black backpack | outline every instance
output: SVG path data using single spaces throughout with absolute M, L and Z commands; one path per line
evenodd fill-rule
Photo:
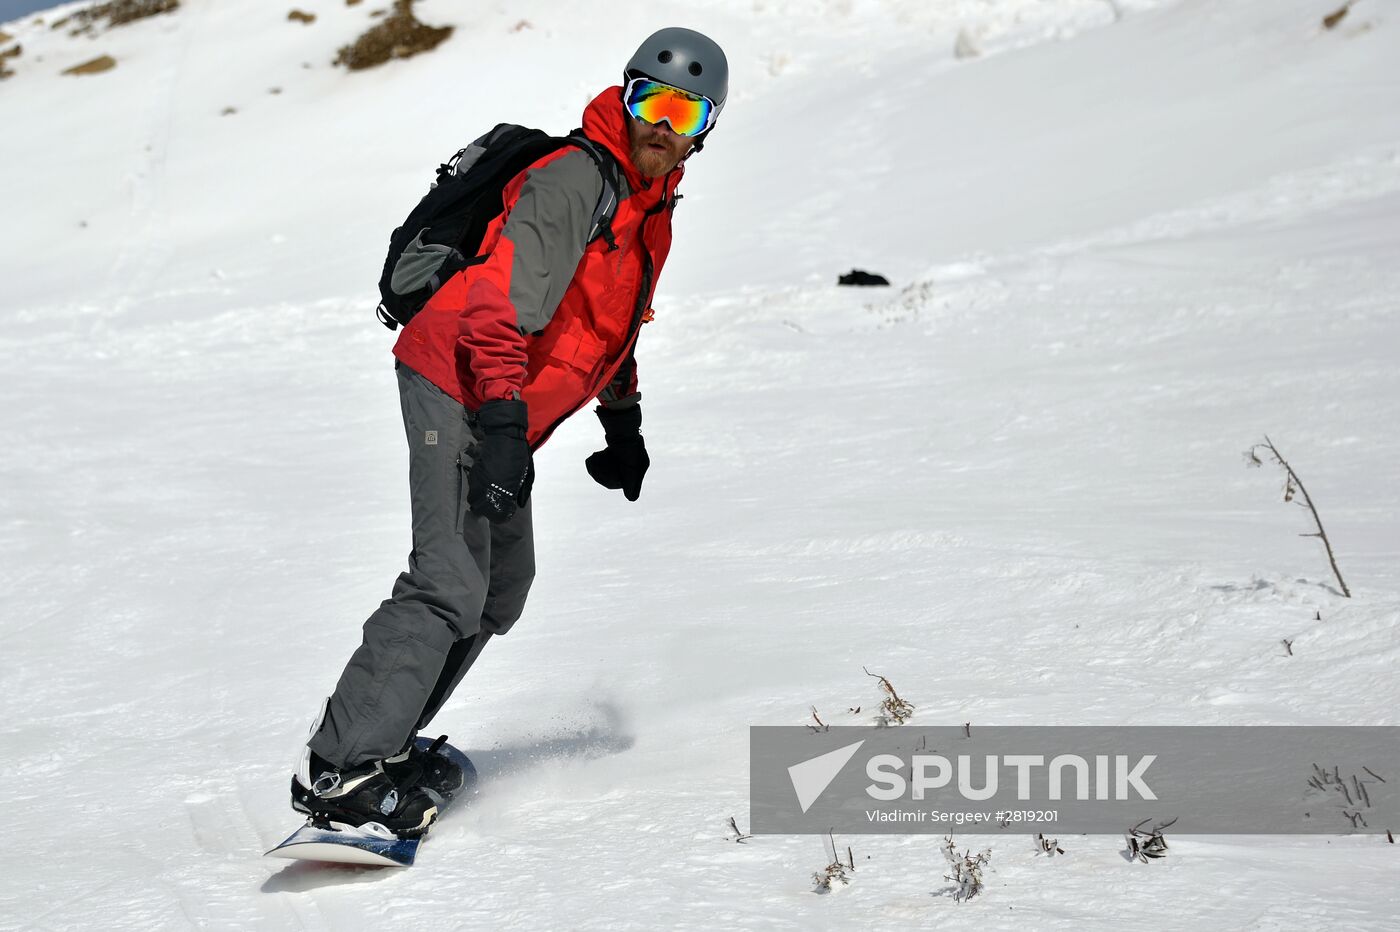
M 603 189 L 593 214 L 587 243 L 602 235 L 611 250 L 616 248 L 610 225 L 619 200 L 618 166 L 608 151 L 576 130 L 565 137 L 554 137 L 536 129 L 502 123 L 455 154 L 447 163 L 440 165 L 432 187 L 392 235 L 379 286 L 381 301 L 376 310 L 377 318 L 392 331 L 407 323 L 454 273 L 485 260 L 476 256 L 488 224 L 503 211 L 504 185 L 535 161 L 566 145 L 574 145 L 592 157 L 603 178 Z

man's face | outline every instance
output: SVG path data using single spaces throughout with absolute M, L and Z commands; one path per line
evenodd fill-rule
M 693 144 L 692 138 L 678 135 L 672 131 L 668 122 L 650 124 L 629 116 L 628 127 L 632 161 L 642 176 L 650 178 L 661 177 L 678 165 L 681 160 L 690 150 Z

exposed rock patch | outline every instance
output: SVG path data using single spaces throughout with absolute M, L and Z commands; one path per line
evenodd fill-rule
M 344 65 L 351 71 L 369 68 L 397 58 L 407 58 L 434 49 L 452 34 L 454 27 L 430 27 L 417 20 L 411 11 L 412 0 L 395 0 L 392 14 L 357 38 L 355 42 L 341 48 L 333 64 Z
M 11 48 L 0 52 L 0 80 L 13 76 L 15 72 L 6 67 L 6 60 L 19 57 L 22 53 L 22 46 L 17 44 Z M 0 42 L 9 41 L 9 37 L 5 36 Z
M 116 67 L 117 61 L 109 55 L 103 55 L 87 62 L 65 69 L 61 74 L 68 75 L 86 75 L 104 72 Z
M 58 29 L 72 24 L 70 35 L 92 34 L 105 19 L 107 28 L 112 28 L 164 13 L 174 12 L 179 6 L 179 0 L 110 0 L 105 2 L 81 9 L 70 15 L 54 22 L 51 28 Z

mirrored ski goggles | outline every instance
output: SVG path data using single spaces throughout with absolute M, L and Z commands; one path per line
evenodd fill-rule
M 624 92 L 624 100 L 627 111 L 632 117 L 650 124 L 658 124 L 665 119 L 676 134 L 688 137 L 700 135 L 712 126 L 716 115 L 716 108 L 709 98 L 682 90 L 645 77 L 636 77 L 628 83 Z

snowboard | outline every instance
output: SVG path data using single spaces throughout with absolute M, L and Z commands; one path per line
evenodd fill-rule
M 319 825 L 309 817 L 305 824 L 264 855 L 270 857 L 359 865 L 395 867 L 409 867 L 413 865 L 420 845 L 430 831 L 416 838 L 401 838 L 378 823 L 368 823 L 360 827 L 345 826 L 335 822 Z M 472 762 L 458 749 L 445 743 L 437 750 L 461 767 L 464 778 L 462 787 L 440 809 L 437 818 L 441 819 L 447 810 L 476 791 L 477 774 Z M 432 742 L 429 738 L 416 738 L 417 747 L 426 750 Z

